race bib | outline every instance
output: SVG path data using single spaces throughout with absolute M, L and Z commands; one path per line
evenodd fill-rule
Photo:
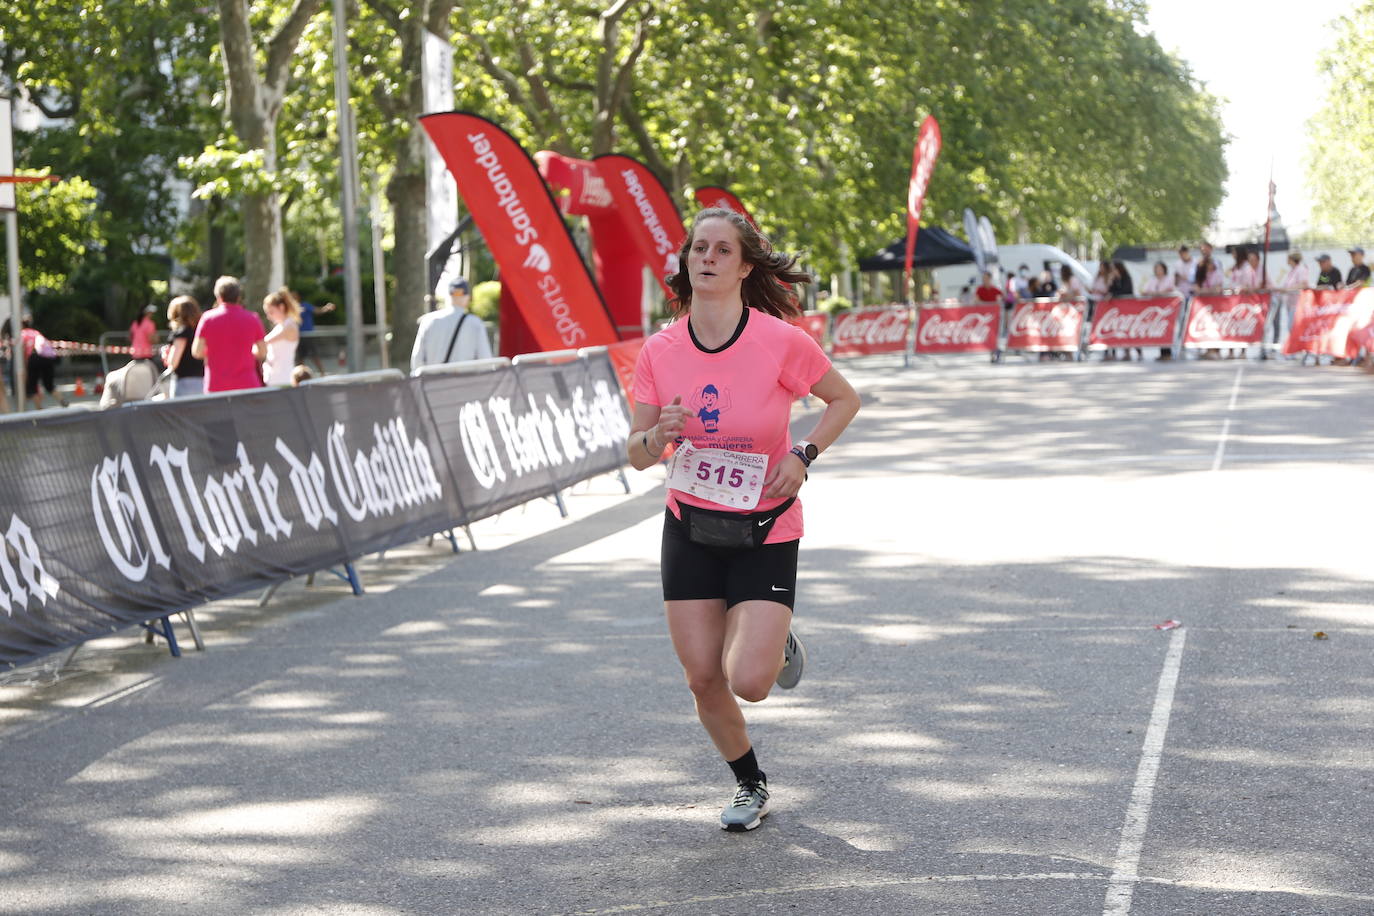
M 732 508 L 747 510 L 755 508 L 761 496 L 768 463 L 768 455 L 709 448 L 699 449 L 684 439 L 677 449 L 671 462 L 667 482 L 668 487 Z

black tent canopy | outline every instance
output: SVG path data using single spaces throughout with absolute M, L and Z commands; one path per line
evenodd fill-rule
M 912 267 L 916 269 L 923 269 L 974 262 L 972 249 L 965 241 L 939 227 L 923 227 L 918 231 Z M 899 271 L 903 269 L 906 241 L 904 236 L 872 256 L 859 260 L 860 271 Z

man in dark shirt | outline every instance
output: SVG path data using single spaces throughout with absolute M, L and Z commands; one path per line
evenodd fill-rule
M 1340 271 L 1333 266 L 1331 256 L 1322 253 L 1317 259 L 1319 270 L 1315 286 L 1319 289 L 1339 289 L 1342 285 Z
M 1346 276 L 1345 287 L 1362 287 L 1368 285 L 1371 273 L 1369 266 L 1364 263 L 1364 251 L 1362 247 L 1356 247 L 1349 250 L 1353 265 Z

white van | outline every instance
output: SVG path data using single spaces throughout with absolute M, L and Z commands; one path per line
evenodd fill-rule
M 999 287 L 1004 286 L 1006 277 L 1016 272 L 1022 264 L 1026 264 L 1034 275 L 1048 268 L 1053 274 L 1056 286 L 1061 285 L 1060 270 L 1062 265 L 1068 265 L 1086 288 L 1092 283 L 1093 275 L 1082 263 L 1055 246 L 1046 244 L 1009 244 L 998 247 L 998 263 L 994 269 Z M 980 281 L 978 268 L 973 262 L 937 268 L 932 272 L 939 299 L 958 299 L 963 288 L 971 283 L 975 289 Z

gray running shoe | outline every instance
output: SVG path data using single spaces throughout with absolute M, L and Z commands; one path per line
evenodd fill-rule
M 721 828 L 731 832 L 741 832 L 754 829 L 760 825 L 762 818 L 768 814 L 768 803 L 769 795 L 765 776 L 760 773 L 757 781 L 740 782 L 732 802 L 724 808 L 721 814 Z
M 778 686 L 784 689 L 793 689 L 801 680 L 806 660 L 806 654 L 805 647 L 793 631 L 789 629 L 784 649 L 785 662 L 777 677 L 776 682 Z

